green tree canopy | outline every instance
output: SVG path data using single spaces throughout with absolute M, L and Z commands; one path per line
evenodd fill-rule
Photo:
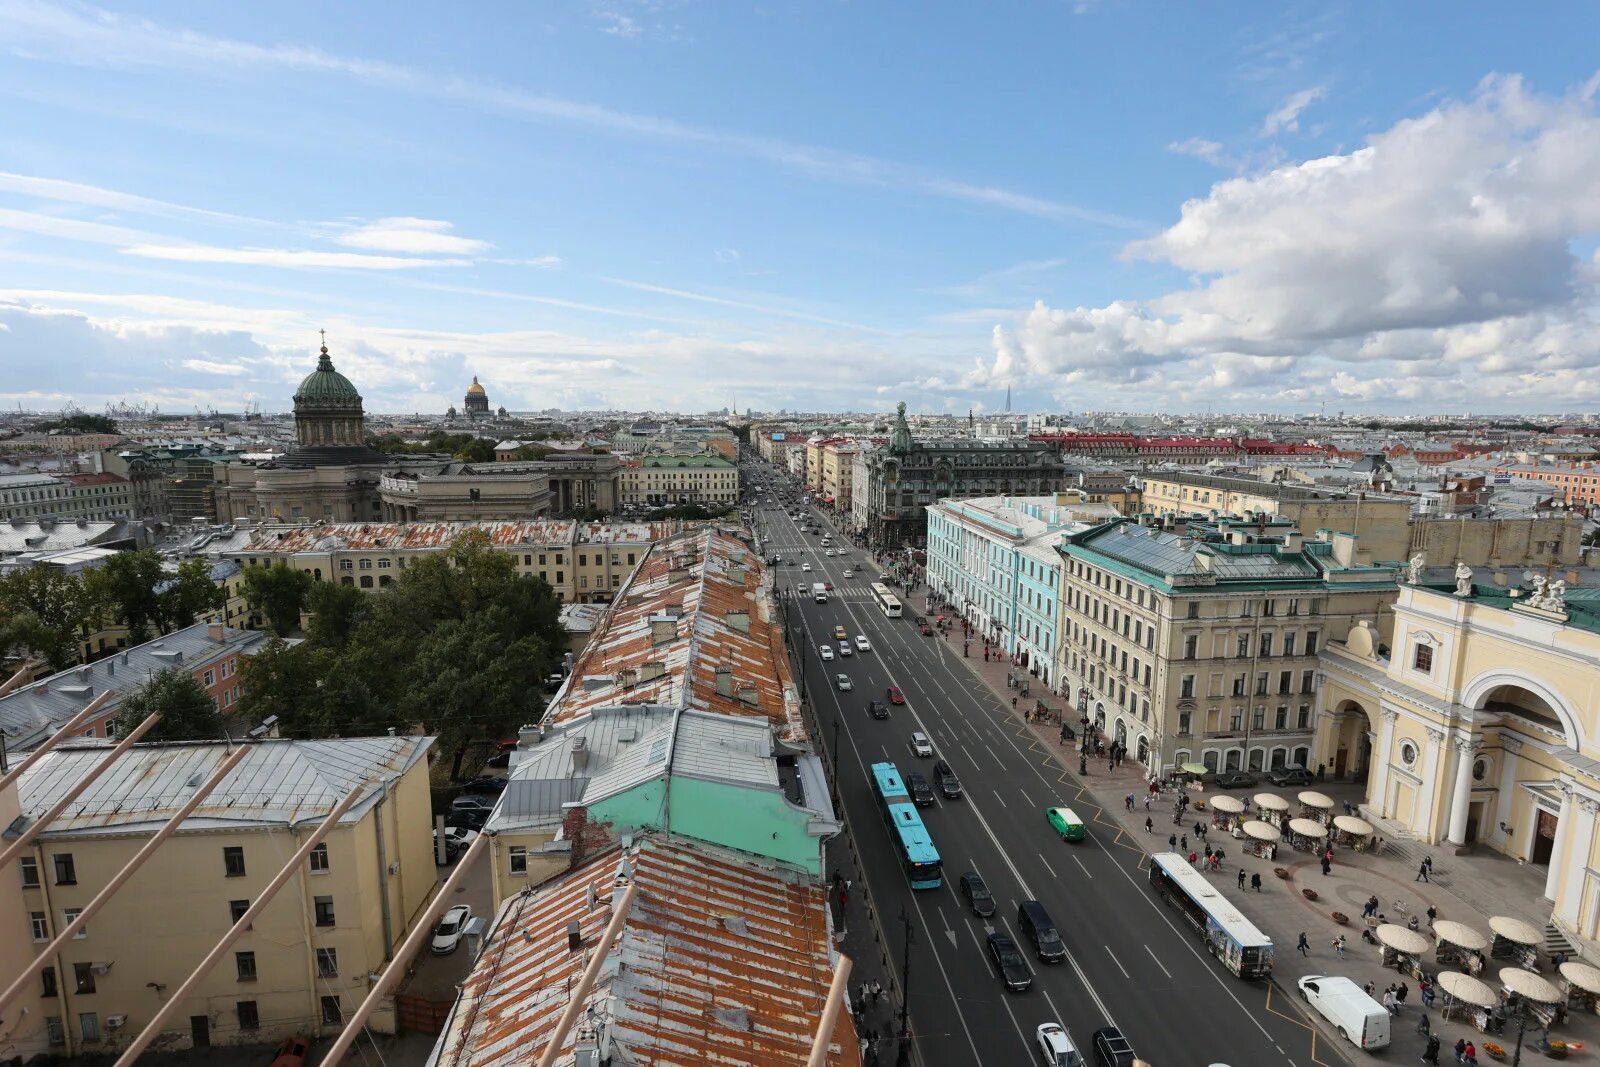
M 163 633 L 193 624 L 202 614 L 222 608 L 226 597 L 225 591 L 210 577 L 211 564 L 203 558 L 190 558 L 179 563 L 176 574 L 168 576 L 159 587 L 158 597 Z
M 251 611 L 265 621 L 272 633 L 279 637 L 286 636 L 298 628 L 307 597 L 315 583 L 311 575 L 282 561 L 278 561 L 269 566 L 247 566 L 242 573 L 242 589 Z
M 117 736 L 124 736 L 153 712 L 161 711 L 162 717 L 142 739 L 146 742 L 215 739 L 223 737 L 224 723 L 214 701 L 192 674 L 179 668 L 166 668 L 155 673 L 125 698 L 115 720 Z
M 53 670 L 62 670 L 77 661 L 80 631 L 89 624 L 95 612 L 93 599 L 77 576 L 68 574 L 58 568 L 40 565 L 22 568 L 0 577 L 0 660 L 30 653 L 44 658 Z
M 118 432 L 117 422 L 108 416 L 80 413 L 35 426 L 34 429 L 41 432 L 60 430 L 72 433 L 95 433 L 114 434 Z
M 137 644 L 148 639 L 152 627 L 158 626 L 162 618 L 162 603 L 155 589 L 164 578 L 159 555 L 151 548 L 130 552 L 121 552 L 111 557 L 101 566 L 85 573 L 84 584 L 95 600 L 115 618 L 128 628 L 130 643 Z

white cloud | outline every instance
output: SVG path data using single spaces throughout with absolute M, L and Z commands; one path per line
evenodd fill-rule
M 354 269 L 395 270 L 447 266 L 470 266 L 472 261 L 463 259 L 434 259 L 301 250 L 237 248 L 191 245 L 156 245 L 133 245 L 123 249 L 126 254 L 146 258 L 198 263 L 216 263 L 263 266 L 296 269 Z
M 0 192 L 19 194 L 41 199 L 127 211 L 142 214 L 237 224 L 270 225 L 262 220 L 164 201 L 72 181 L 4 172 L 0 172 Z
M 462 237 L 452 233 L 453 225 L 446 221 L 407 217 L 391 217 L 375 220 L 339 235 L 336 239 L 339 244 L 376 251 L 416 255 L 471 255 L 493 247 L 489 242 Z
M 1326 95 L 1326 88 L 1322 85 L 1294 92 L 1277 108 L 1265 117 L 1261 130 L 1261 136 L 1268 137 L 1286 131 L 1295 131 L 1299 129 L 1299 117 L 1306 108 Z
M 725 264 L 739 262 L 741 255 L 737 249 L 729 248 L 722 248 L 713 251 L 713 258 L 716 262 Z
M 1191 156 L 1213 165 L 1223 165 L 1223 146 L 1218 142 L 1197 137 L 1192 137 L 1181 141 L 1169 143 L 1166 147 L 1168 151 L 1177 154 Z
M 249 373 L 247 369 L 237 364 L 230 364 L 200 359 L 185 359 L 182 363 L 183 368 L 207 374 L 229 376 L 241 376 Z
M 878 334 L 887 334 L 892 331 L 818 315 L 800 310 L 769 304 L 756 303 L 624 279 L 606 277 L 599 279 L 608 283 L 636 290 L 697 302 L 756 312 L 763 314 Z
M 109 224 L 85 221 L 68 217 L 10 209 L 0 208 L 0 228 L 42 236 L 90 243 L 116 246 L 168 240 L 152 233 Z

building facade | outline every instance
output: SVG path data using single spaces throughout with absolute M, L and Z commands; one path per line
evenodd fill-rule
M 621 501 L 624 506 L 660 507 L 681 504 L 697 504 L 714 507 L 726 507 L 736 505 L 740 499 L 742 474 L 736 462 L 719 453 L 701 452 L 685 454 L 647 454 L 622 468 L 620 477 Z
M 68 487 L 59 477 L 45 474 L 18 474 L 0 476 L 0 521 L 52 518 L 63 515 L 68 502 Z
M 1095 727 L 1155 773 L 1191 761 L 1215 770 L 1260 769 L 1295 764 L 1316 768 L 1314 721 L 1318 653 L 1329 640 L 1341 640 L 1358 621 L 1375 622 L 1395 596 L 1394 570 L 1359 564 L 1350 535 L 1332 535 L 1308 542 L 1288 523 L 1191 522 L 1177 530 L 1124 519 L 1063 536 L 1058 551 L 1063 558 L 1056 668 L 1058 691 L 1073 698 Z M 1355 774 L 1356 767 L 1339 766 L 1332 774 Z

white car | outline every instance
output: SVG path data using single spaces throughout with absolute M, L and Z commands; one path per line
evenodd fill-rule
M 831 558 L 835 555 L 834 551 L 830 548 L 825 550 L 824 554 L 826 558 Z
M 857 635 L 854 640 L 856 649 L 861 652 L 867 652 L 871 650 L 871 645 L 865 635 Z
M 935 754 L 930 740 L 925 733 L 918 731 L 913 731 L 910 738 L 910 746 L 915 755 L 919 757 L 931 757 Z
M 841 673 L 836 676 L 836 686 L 839 691 L 853 691 L 853 682 L 849 675 Z
M 842 657 L 849 657 L 853 655 L 853 649 L 849 641 L 841 640 L 839 643 L 839 655 Z
M 835 658 L 833 650 L 831 646 L 825 644 L 819 646 L 819 656 L 825 661 L 831 661 Z
M 853 571 L 850 569 L 846 569 L 843 573 L 843 579 L 853 579 Z
M 1036 1039 L 1044 1062 L 1051 1067 L 1082 1067 L 1084 1060 L 1073 1044 L 1067 1031 L 1058 1023 L 1050 1022 L 1039 1025 L 1036 1029 Z
M 431 943 L 431 952 L 436 955 L 447 955 L 454 951 L 460 943 L 466 927 L 472 918 L 472 911 L 469 905 L 455 905 L 448 909 L 441 918 L 435 929 Z
M 802 572 L 809 572 L 812 570 L 811 566 L 809 562 L 802 563 Z

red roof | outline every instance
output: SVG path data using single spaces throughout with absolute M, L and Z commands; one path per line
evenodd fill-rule
M 111 473 L 83 473 L 66 475 L 65 479 L 74 485 L 79 486 L 114 484 L 127 484 L 127 478 Z

